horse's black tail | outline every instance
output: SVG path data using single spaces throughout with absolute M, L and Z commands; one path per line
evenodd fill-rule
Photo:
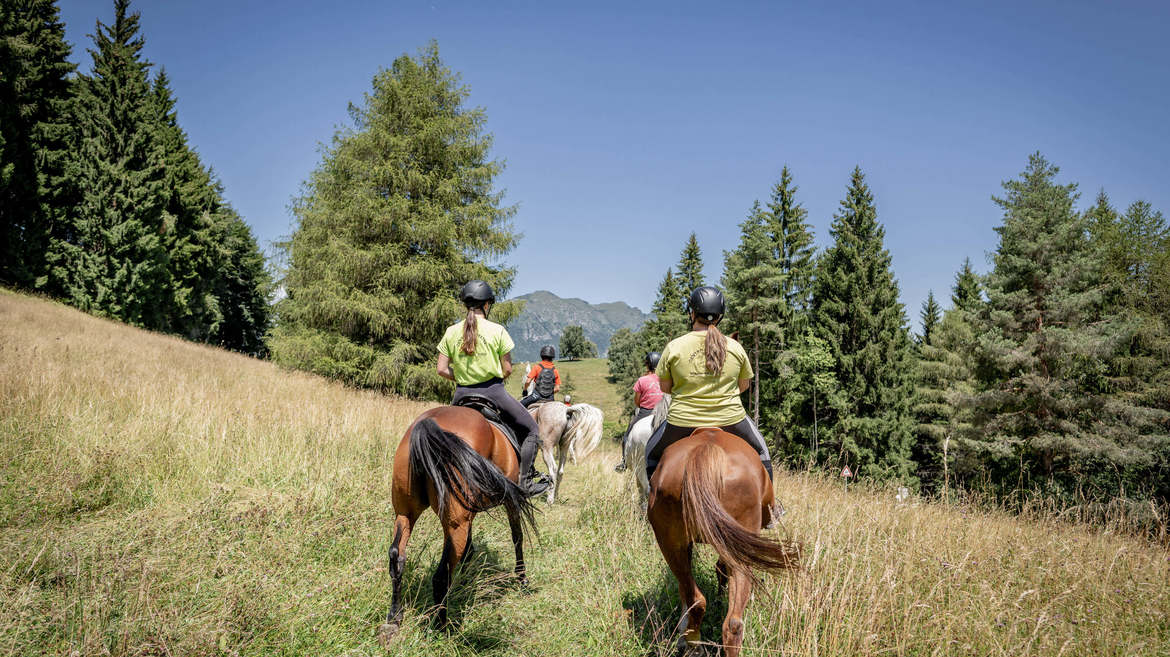
M 441 517 L 450 497 L 469 510 L 476 513 L 483 512 L 502 504 L 512 514 L 518 515 L 523 526 L 530 531 L 535 528 L 535 508 L 518 485 L 505 477 L 501 471 L 456 435 L 441 429 L 433 419 L 425 418 L 415 423 L 410 434 L 409 462 L 413 493 L 420 500 L 428 501 L 428 482 L 433 484 L 437 497 L 434 501 Z

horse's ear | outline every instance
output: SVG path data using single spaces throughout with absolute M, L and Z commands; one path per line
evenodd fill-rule
M 738 330 L 733 332 L 728 336 L 732 339 L 738 342 L 739 340 L 739 332 Z

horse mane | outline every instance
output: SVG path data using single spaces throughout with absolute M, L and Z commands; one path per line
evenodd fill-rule
M 652 428 L 655 429 L 664 422 L 666 421 L 671 401 L 671 395 L 667 394 L 663 394 L 662 398 L 654 407 L 652 415 Z
M 600 442 L 603 430 L 603 412 L 597 407 L 584 403 L 570 405 L 567 410 L 568 420 L 564 435 L 568 438 L 569 444 L 577 457 L 582 459 L 594 450 Z

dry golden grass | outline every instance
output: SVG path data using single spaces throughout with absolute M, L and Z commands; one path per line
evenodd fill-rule
M 257 361 L 86 316 L 54 303 L 0 291 L 0 654 L 383 655 L 373 633 L 388 607 L 389 483 L 393 450 L 410 419 L 428 405 L 345 388 Z M 777 484 L 789 511 L 784 532 L 805 544 L 804 572 L 766 578 L 748 608 L 747 655 L 1170 655 L 1170 552 L 1148 542 L 1068 523 L 1023 520 L 1002 514 L 922 503 L 899 506 L 885 490 L 849 490 L 819 476 L 780 474 Z M 569 473 L 558 504 L 540 514 L 541 541 L 527 549 L 532 591 L 514 586 L 506 523 L 490 515 L 476 522 L 474 539 L 481 552 L 458 579 L 452 596 L 453 629 L 444 633 L 428 626 L 429 577 L 440 552 L 438 524 L 429 514 L 420 523 L 408 549 L 407 624 L 393 647 L 395 655 L 666 655 L 679 602 L 650 532 L 630 502 L 628 475 L 614 474 L 617 450 L 608 440 L 600 452 Z M 701 585 L 712 599 L 703 636 L 715 641 L 725 604 L 714 599 L 713 555 L 705 547 L 696 551 Z

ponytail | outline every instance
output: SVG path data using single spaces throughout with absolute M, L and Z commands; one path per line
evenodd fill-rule
M 706 331 L 705 350 L 706 370 L 712 374 L 718 374 L 722 372 L 726 356 L 726 348 L 727 344 L 725 336 L 720 332 L 715 324 L 709 324 Z
M 477 332 L 477 317 L 474 308 L 469 307 L 463 331 L 462 347 L 461 349 L 464 354 L 470 355 L 474 355 L 476 351 L 478 337 Z

